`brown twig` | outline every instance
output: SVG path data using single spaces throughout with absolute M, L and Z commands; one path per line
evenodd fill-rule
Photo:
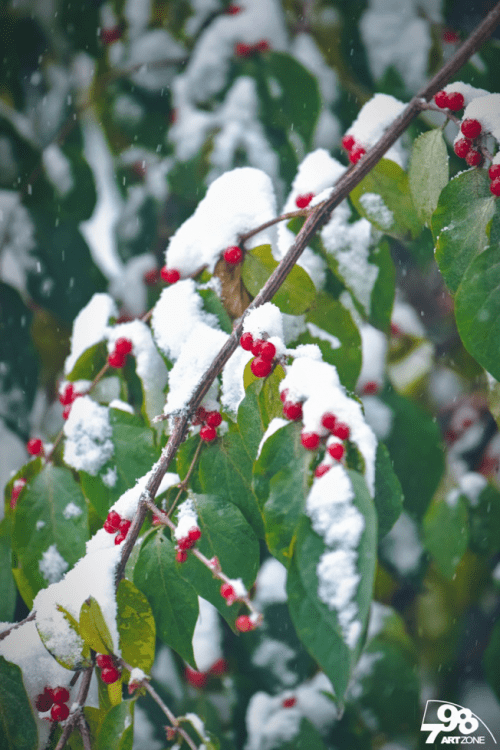
M 387 151 L 405 131 L 409 125 L 422 111 L 422 105 L 430 100 L 464 64 L 490 35 L 500 21 L 500 1 L 492 10 L 450 59 L 431 80 L 409 103 L 400 116 L 396 118 L 376 144 L 337 181 L 328 200 L 314 207 L 309 213 L 304 224 L 287 253 L 261 290 L 249 306 L 245 314 L 269 301 L 279 289 L 312 238 L 328 221 L 333 211 L 377 164 Z M 184 410 L 176 419 L 174 428 L 160 458 L 153 469 L 145 490 L 142 494 L 137 511 L 122 549 L 121 559 L 117 569 L 116 584 L 124 575 L 125 567 L 146 516 L 148 508 L 147 501 L 154 499 L 161 482 L 187 432 L 190 420 L 215 379 L 237 348 L 243 327 L 242 318 L 203 376 Z
M 82 736 L 82 740 L 84 743 L 85 750 L 90 749 L 90 734 L 88 734 L 88 747 L 85 746 L 84 732 L 82 730 L 82 719 L 88 733 L 88 729 L 82 711 L 85 704 L 90 686 L 93 670 L 93 666 L 83 670 L 83 677 L 78 694 L 77 701 L 78 706 L 69 716 L 65 725 L 61 736 L 54 750 L 62 750 L 65 746 L 69 737 L 76 727 L 79 726 Z
M 0 641 L 7 637 L 11 632 L 17 629 L 28 622 L 35 620 L 36 612 L 32 612 L 30 615 L 21 621 L 12 625 L 11 627 L 5 630 L 0 633 Z

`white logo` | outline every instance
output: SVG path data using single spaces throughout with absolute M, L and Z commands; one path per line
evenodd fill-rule
M 492 733 L 483 721 L 469 709 L 457 704 L 436 700 L 428 700 L 426 706 L 420 730 L 430 732 L 426 740 L 426 744 L 433 744 L 441 733 L 448 733 L 441 737 L 440 744 L 476 744 L 486 748 L 491 738 L 496 746 L 496 740 Z M 456 731 L 462 736 L 448 734 Z M 484 728 L 489 736 L 484 735 Z M 434 716 L 437 720 L 433 721 Z

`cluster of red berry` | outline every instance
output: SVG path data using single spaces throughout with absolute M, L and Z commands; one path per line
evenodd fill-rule
M 352 164 L 356 164 L 366 153 L 366 149 L 350 134 L 345 134 L 341 141 L 342 147 L 348 152 L 348 156 L 349 160 Z
M 75 400 L 84 394 L 75 392 L 74 387 L 72 383 L 68 383 L 65 388 L 63 392 L 59 396 L 59 402 L 64 406 L 63 413 L 63 419 L 67 420 L 69 416 L 71 410 L 71 406 Z
M 194 547 L 201 536 L 201 531 L 198 526 L 194 526 L 189 530 L 188 535 L 177 540 L 176 549 L 176 562 L 183 563 L 187 561 L 187 552 Z
M 114 350 L 108 356 L 107 360 L 110 367 L 119 369 L 124 366 L 128 355 L 132 352 L 133 346 L 132 342 L 128 339 L 121 337 L 116 340 Z
M 481 123 L 475 119 L 465 119 L 461 124 L 461 132 L 464 137 L 459 138 L 454 145 L 455 154 L 461 158 L 464 158 L 468 166 L 472 167 L 482 165 L 483 157 L 480 151 L 474 147 L 473 141 L 479 137 L 482 131 Z
M 272 342 L 262 339 L 254 339 L 251 333 L 247 332 L 242 334 L 240 338 L 240 345 L 246 351 L 251 351 L 254 357 L 251 363 L 251 370 L 254 375 L 259 378 L 263 378 L 268 376 L 272 370 L 273 366 L 273 362 L 276 355 L 276 347 Z
M 230 265 L 237 265 L 241 263 L 243 259 L 243 250 L 238 246 L 229 246 L 224 250 L 223 255 L 224 260 Z
M 44 692 L 38 695 L 35 704 L 36 708 L 39 712 L 44 713 L 50 710 L 51 714 L 51 721 L 58 722 L 63 721 L 67 719 L 70 711 L 67 702 L 70 697 L 70 693 L 66 688 L 62 687 L 51 688 L 45 687 Z
M 247 58 L 252 56 L 257 53 L 261 53 L 266 52 L 270 50 L 270 43 L 266 40 L 260 40 L 260 41 L 252 45 L 244 43 L 237 43 L 234 48 L 234 54 L 238 57 L 243 57 Z
M 306 208 L 314 197 L 314 193 L 305 193 L 307 194 L 302 194 L 296 197 L 295 201 L 297 208 L 301 209 Z
M 488 170 L 488 174 L 491 181 L 489 187 L 491 192 L 494 196 L 499 197 L 500 195 L 500 164 L 492 164 Z
M 96 662 L 101 671 L 101 680 L 107 684 L 112 684 L 118 681 L 121 677 L 121 671 L 116 666 L 114 657 L 110 655 L 98 654 L 96 657 Z
M 228 670 L 228 662 L 223 658 L 219 658 L 206 673 L 195 670 L 188 666 L 185 669 L 185 677 L 188 683 L 197 688 L 203 688 L 205 685 L 210 675 L 219 676 L 226 674 Z
M 126 537 L 131 525 L 131 521 L 122 518 L 117 512 L 113 510 L 109 512 L 103 527 L 108 534 L 116 534 L 115 541 L 116 545 L 120 544 Z
M 20 478 L 15 480 L 13 484 L 11 495 L 10 504 L 11 509 L 15 508 L 20 495 L 25 486 L 26 486 L 27 482 L 24 478 Z
M 220 412 L 216 411 L 208 411 L 201 405 L 197 410 L 192 424 L 197 425 L 201 424 L 203 425 L 200 430 L 200 438 L 206 442 L 211 442 L 216 439 L 217 435 L 216 427 L 219 427 L 222 422 L 222 416 Z
M 282 707 L 285 708 L 291 708 L 296 705 L 297 700 L 295 696 L 291 696 L 287 698 L 285 698 L 282 702 Z
M 455 112 L 461 110 L 464 105 L 464 98 L 462 94 L 458 92 L 448 92 L 441 90 L 435 94 L 434 99 L 436 105 L 442 109 L 448 109 Z
M 44 451 L 42 440 L 38 438 L 32 438 L 27 442 L 26 447 L 27 451 L 30 455 L 35 456 L 42 455 Z

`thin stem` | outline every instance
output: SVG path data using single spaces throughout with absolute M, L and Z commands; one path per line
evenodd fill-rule
M 7 637 L 10 633 L 28 622 L 35 620 L 36 612 L 32 612 L 30 615 L 23 620 L 19 622 L 14 624 L 9 628 L 5 630 L 0 633 L 0 641 Z
M 203 446 L 203 441 L 200 439 L 187 473 L 184 479 L 179 484 L 179 491 L 176 496 L 171 506 L 166 514 L 167 517 L 170 517 L 177 504 L 178 501 L 183 492 L 186 491 L 189 481 L 200 453 Z
M 148 509 L 146 498 L 153 501 L 162 480 L 187 432 L 190 420 L 215 379 L 237 348 L 243 327 L 243 319 L 247 313 L 271 300 L 282 284 L 313 237 L 329 220 L 332 212 L 377 164 L 387 151 L 405 131 L 411 122 L 421 113 L 423 102 L 428 102 L 464 64 L 490 35 L 500 20 L 500 1 L 449 60 L 431 80 L 409 103 L 400 116 L 395 119 L 375 145 L 337 181 L 329 198 L 311 211 L 288 251 L 259 293 L 254 299 L 201 379 L 181 415 L 177 417 L 174 428 L 159 460 L 152 471 L 127 537 L 123 545 L 121 559 L 117 569 L 117 583 L 123 576 L 126 564 L 136 541 Z
M 79 717 L 78 726 L 82 739 L 84 750 L 92 750 L 91 744 L 90 731 L 89 726 L 82 712 Z
M 77 701 L 78 706 L 70 715 L 65 725 L 61 736 L 54 750 L 62 750 L 65 746 L 69 737 L 76 727 L 79 726 L 82 733 L 82 740 L 84 743 L 85 750 L 90 749 L 90 734 L 88 734 L 88 747 L 85 746 L 84 734 L 81 729 L 81 719 L 86 724 L 82 713 L 83 707 L 87 699 L 88 693 L 90 686 L 93 670 L 93 666 L 83 670 L 83 677 L 78 694 Z
M 305 208 L 283 214 L 270 220 L 239 236 L 240 243 L 244 244 L 249 239 L 264 230 L 282 221 L 283 221 L 299 217 L 305 217 L 310 213 L 309 209 Z

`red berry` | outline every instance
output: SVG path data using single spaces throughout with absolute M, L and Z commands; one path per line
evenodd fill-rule
M 349 152 L 349 161 L 353 164 L 355 164 L 365 155 L 366 151 L 362 146 L 356 146 Z
M 163 525 L 163 523 L 161 519 L 155 514 L 154 514 L 152 518 L 152 525 L 156 526 Z
M 143 278 L 144 283 L 148 286 L 152 286 L 156 285 L 159 281 L 161 277 L 159 269 L 156 268 L 144 273 Z
M 490 184 L 489 188 L 491 192 L 494 196 L 499 197 L 500 195 L 500 178 L 495 178 Z
M 259 356 L 253 359 L 251 363 L 251 371 L 256 377 L 263 378 L 270 374 L 272 367 L 272 362 Z
M 119 515 L 116 511 L 112 510 L 107 515 L 106 521 L 111 528 L 116 532 L 119 528 L 123 518 Z
M 113 666 L 114 667 L 106 667 L 101 670 L 101 678 L 104 683 L 108 684 L 112 684 L 119 680 L 121 676 L 121 672 Z
M 282 701 L 282 707 L 285 708 L 290 708 L 296 705 L 296 697 L 292 696 L 292 697 L 287 698 Z
M 234 49 L 234 54 L 238 57 L 250 57 L 255 49 L 251 45 L 244 43 L 236 43 Z
M 471 148 L 471 144 L 470 140 L 463 138 L 459 138 L 454 145 L 454 151 L 457 156 L 461 158 L 465 159 L 468 153 Z
M 110 668 L 114 668 L 114 664 L 113 657 L 110 655 L 98 654 L 96 657 L 96 663 L 100 669 Z
M 123 32 L 122 25 L 117 25 L 110 28 L 105 29 L 101 29 L 100 36 L 101 40 L 103 44 L 108 45 L 113 43 L 121 39 Z
M 175 558 L 177 563 L 183 563 L 187 561 L 187 552 L 183 550 L 178 550 L 176 553 L 176 558 Z
M 372 395 L 376 394 L 379 390 L 379 386 L 377 382 L 373 381 L 369 381 L 367 382 L 366 382 L 363 388 L 363 393 L 366 395 Z
M 436 104 L 439 108 L 443 108 L 443 109 L 448 107 L 448 94 L 443 90 L 441 90 L 434 95 L 434 100 Z
M 67 719 L 69 715 L 69 707 L 65 703 L 61 704 L 56 703 L 52 706 L 51 710 L 51 714 L 52 720 L 56 722 L 63 721 Z
M 228 264 L 232 265 L 236 265 L 242 262 L 243 258 L 243 252 L 241 248 L 237 246 L 230 246 L 224 251 L 223 255 L 224 259 Z
M 204 423 L 207 417 L 208 412 L 206 410 L 203 406 L 199 406 L 197 410 L 193 421 L 193 425 L 196 425 Z
M 65 387 L 64 391 L 59 395 L 59 400 L 63 406 L 67 406 L 73 403 L 75 397 L 74 392 L 74 387 L 72 383 L 68 383 Z
M 189 530 L 188 535 L 189 540 L 194 544 L 194 543 L 200 539 L 201 535 L 201 530 L 196 525 Z
M 474 149 L 470 149 L 468 153 L 465 158 L 467 164 L 471 167 L 477 166 L 481 164 L 483 158 L 481 153 Z
M 255 44 L 253 48 L 255 51 L 260 52 L 264 52 L 269 51 L 270 47 L 269 41 L 265 40 L 261 40 Z
M 259 354 L 261 358 L 266 359 L 264 360 L 272 361 L 276 355 L 276 347 L 272 342 L 268 341 L 264 341 L 261 346 Z
M 220 588 L 220 593 L 223 598 L 227 600 L 228 605 L 232 604 L 236 598 L 236 593 L 234 589 L 231 584 L 227 583 L 223 583 Z
M 119 354 L 126 355 L 132 352 L 133 346 L 132 342 L 128 339 L 123 337 L 119 337 L 115 342 L 114 351 Z
M 222 422 L 222 416 L 220 412 L 216 411 L 212 411 L 207 413 L 206 421 L 207 425 L 214 428 L 219 427 Z
M 43 693 L 39 694 L 36 699 L 35 704 L 36 709 L 40 712 L 45 712 L 49 710 L 52 706 L 54 702 L 52 693 L 52 689 L 46 687 Z
M 33 456 L 39 456 L 43 451 L 43 444 L 41 440 L 36 438 L 31 438 L 26 445 L 26 448 L 29 454 Z
M 237 630 L 241 632 L 248 632 L 254 630 L 255 626 L 251 619 L 248 615 L 240 615 L 236 620 L 235 625 Z
M 52 690 L 52 694 L 54 703 L 59 704 L 63 704 L 68 701 L 70 697 L 70 693 L 66 688 L 62 687 L 58 687 Z
M 252 346 L 251 351 L 254 356 L 259 356 L 262 346 L 265 343 L 263 339 L 255 339 Z
M 315 472 L 315 477 L 319 478 L 325 474 L 330 470 L 331 466 L 327 464 L 319 464 L 316 469 Z
M 462 109 L 464 105 L 464 98 L 462 94 L 458 92 L 453 92 L 448 95 L 448 108 L 452 111 L 456 112 Z
M 301 419 L 303 414 L 302 409 L 302 404 L 299 402 L 285 402 L 283 408 L 283 413 L 286 418 L 292 421 L 297 421 Z
M 333 429 L 333 434 L 341 440 L 348 440 L 350 433 L 349 427 L 345 423 L 339 422 L 335 425 L 334 431 Z
M 284 389 L 280 392 L 279 397 L 280 395 L 280 400 L 284 403 L 287 401 L 288 389 Z
M 457 32 L 451 29 L 446 29 L 446 28 L 442 30 L 441 36 L 442 42 L 446 44 L 455 44 L 459 42 L 460 38 Z
M 122 520 L 119 526 L 119 532 L 125 536 L 126 536 L 131 526 L 131 521 L 129 520 L 124 520 L 126 519 Z
M 127 355 L 120 354 L 114 350 L 110 355 L 109 353 L 107 360 L 110 367 L 118 369 L 122 368 L 125 364 Z
M 214 663 L 210 669 L 210 673 L 216 676 L 225 675 L 228 671 L 228 663 L 225 658 L 220 658 Z
M 306 194 L 298 195 L 295 201 L 297 207 L 300 209 L 306 208 L 309 204 L 314 196 L 314 193 L 308 193 Z
M 247 332 L 248 333 L 243 333 L 241 337 L 240 338 L 240 344 L 242 348 L 246 351 L 251 351 L 253 346 L 253 337 L 251 333 Z
M 340 443 L 334 443 L 329 445 L 327 449 L 330 456 L 334 459 L 338 461 L 342 459 L 345 451 L 344 446 Z
M 217 433 L 215 428 L 208 425 L 205 426 L 200 429 L 200 437 L 203 441 L 207 442 L 211 442 L 216 439 Z
M 317 433 L 311 432 L 306 432 L 301 434 L 301 440 L 302 446 L 308 450 L 315 450 L 319 445 L 320 441 L 320 437 Z
M 161 278 L 167 283 L 171 284 L 175 283 L 180 280 L 180 272 L 176 269 L 170 269 L 165 266 L 160 271 Z
M 10 506 L 11 509 L 15 508 L 20 495 L 27 483 L 28 482 L 24 479 L 21 478 L 14 481 L 12 491 L 11 493 Z
M 481 124 L 478 120 L 474 119 L 465 119 L 461 124 L 461 131 L 466 138 L 475 139 L 480 135 L 482 128 Z
M 125 539 L 126 538 L 126 534 L 121 533 L 123 532 L 118 532 L 116 536 L 114 541 L 115 545 L 121 544 Z
M 335 429 L 336 423 L 336 417 L 332 413 L 328 412 L 323 414 L 321 422 L 322 422 L 322 426 L 329 430 L 331 433 Z
M 224 12 L 229 15 L 235 15 L 241 12 L 241 7 L 233 4 L 231 4 L 226 7 Z
M 104 530 L 108 533 L 111 534 L 115 534 L 117 530 L 106 520 L 103 525 Z
M 345 134 L 341 140 L 341 144 L 344 149 L 349 152 L 352 150 L 356 142 L 354 136 L 350 134 Z
M 488 172 L 489 178 L 492 180 L 496 180 L 494 179 L 500 178 L 500 164 L 492 164 L 489 169 Z
M 207 681 L 208 673 L 200 672 L 194 670 L 188 666 L 186 666 L 185 671 L 185 678 L 192 686 L 200 689 L 204 687 Z
M 192 541 L 188 535 L 177 540 L 177 548 L 182 551 L 186 551 L 190 549 L 195 545 L 195 541 Z

